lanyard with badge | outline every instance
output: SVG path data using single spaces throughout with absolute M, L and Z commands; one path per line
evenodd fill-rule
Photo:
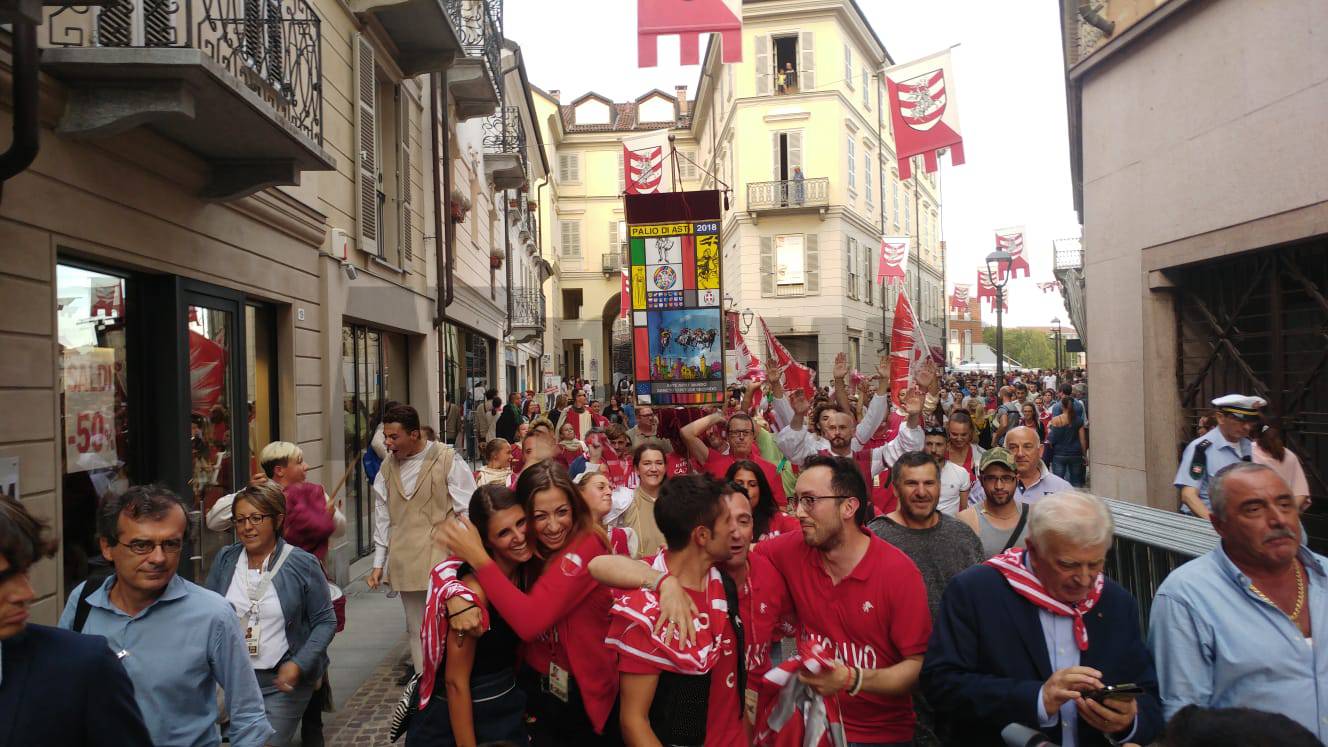
M 247 617 L 247 624 L 245 628 L 245 641 L 250 657 L 257 657 L 259 653 L 259 642 L 261 637 L 259 615 L 259 605 L 272 580 L 290 555 L 293 549 L 292 545 L 286 544 L 271 570 L 263 571 L 270 556 L 266 557 L 258 570 L 258 581 L 255 585 L 249 583 L 248 574 L 244 575 L 245 589 L 250 603 L 247 615 L 242 613 L 240 617 Z

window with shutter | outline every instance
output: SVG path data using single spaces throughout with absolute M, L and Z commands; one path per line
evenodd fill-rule
M 413 157 L 410 133 L 410 126 L 413 119 L 412 112 L 413 106 L 409 95 L 399 95 L 398 136 L 399 151 L 398 170 L 398 203 L 400 208 L 399 221 L 400 253 L 403 263 L 413 262 L 414 253 L 413 238 L 414 210 L 413 189 Z
M 850 90 L 854 88 L 854 73 L 852 57 L 852 48 L 846 43 L 844 46 L 844 80 L 846 85 Z
M 813 32 L 800 32 L 799 37 L 800 67 L 799 73 L 800 91 L 811 91 L 815 89 L 815 56 L 813 44 Z
M 680 161 L 680 170 L 682 179 L 687 180 L 694 180 L 698 178 L 698 168 L 696 161 L 698 156 L 696 151 L 682 151 Z
M 580 165 L 579 154 L 571 153 L 559 154 L 559 180 L 568 183 L 576 183 L 580 181 L 579 169 Z
M 773 237 L 763 235 L 760 239 L 760 256 L 761 296 L 766 297 L 771 297 L 775 295 L 775 282 L 776 278 Z
M 847 185 L 851 196 L 856 192 L 856 145 L 852 135 L 846 135 L 847 163 Z
M 625 151 L 616 154 L 617 168 L 617 181 L 619 195 L 625 191 L 625 160 L 626 158 Z
M 814 234 L 807 234 L 804 238 L 804 259 L 805 293 L 810 294 L 819 293 L 819 257 L 818 236 Z
M 873 291 L 875 281 L 873 271 L 873 265 L 876 258 L 874 253 L 869 245 L 863 245 L 862 250 L 862 267 L 863 297 L 869 306 L 874 304 L 874 295 Z
M 755 82 L 757 95 L 770 95 L 772 87 L 773 73 L 771 57 L 771 49 L 772 43 L 770 37 L 764 34 L 758 34 L 755 38 L 756 57 L 755 68 Z
M 562 251 L 563 256 L 571 258 L 579 258 L 581 255 L 581 225 L 579 221 L 561 221 L 560 224 Z
M 374 48 L 362 34 L 356 37 L 355 75 L 356 85 L 356 193 L 357 241 L 360 250 L 379 256 L 381 250 L 379 243 L 379 221 L 377 179 L 378 156 L 377 152 L 376 73 Z
M 861 87 L 862 101 L 864 108 L 870 111 L 871 107 L 870 100 L 871 92 L 871 88 L 869 84 L 869 75 L 865 63 L 861 70 Z
M 845 260 L 844 264 L 847 275 L 846 289 L 848 298 L 856 300 L 858 297 L 857 246 L 855 238 L 849 237 L 845 244 Z
M 863 179 L 866 205 L 870 208 L 874 202 L 873 191 L 873 159 L 870 153 L 864 153 L 864 177 Z
M 609 262 L 609 267 L 616 269 L 621 269 L 621 249 L 619 235 L 619 221 L 609 221 L 607 226 L 608 232 L 608 239 L 604 255 L 605 259 Z

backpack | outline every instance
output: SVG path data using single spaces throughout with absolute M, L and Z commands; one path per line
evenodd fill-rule
M 80 590 L 72 624 L 72 631 L 81 633 L 91 610 L 91 606 L 88 600 L 92 593 L 99 589 L 114 572 L 113 566 L 102 558 L 96 558 L 89 561 L 89 574 Z

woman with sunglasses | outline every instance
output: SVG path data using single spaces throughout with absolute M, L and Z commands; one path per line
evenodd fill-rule
M 527 695 L 516 686 L 516 663 L 520 640 L 510 625 L 490 603 L 472 570 L 462 567 L 460 580 L 474 597 L 476 607 L 485 609 L 491 626 L 483 636 L 466 635 L 443 624 L 441 610 L 445 588 L 431 583 L 422 634 L 425 645 L 425 660 L 419 687 L 419 713 L 411 719 L 406 741 L 407 747 L 422 745 L 433 747 L 473 747 L 481 743 L 501 742 L 525 746 L 529 741 L 523 726 Z M 495 565 L 508 580 L 524 589 L 526 564 L 533 557 L 526 514 L 514 492 L 500 484 L 488 484 L 477 489 L 469 503 L 469 515 Z M 445 687 L 439 689 L 437 678 L 441 673 Z
M 532 734 L 535 745 L 622 745 L 615 712 L 618 683 L 616 656 L 604 643 L 613 595 L 590 576 L 586 566 L 594 557 L 611 553 L 608 536 L 561 465 L 544 461 L 527 468 L 518 478 L 516 491 L 524 506 L 533 531 L 538 578 L 528 593 L 517 587 L 488 554 L 476 528 L 462 516 L 439 525 L 435 540 L 472 567 L 490 602 L 524 642 L 521 680 L 529 698 L 528 713 L 533 717 Z M 476 616 L 457 615 L 471 603 L 455 597 L 447 602 L 453 628 L 468 636 L 482 628 Z
M 228 599 L 240 620 L 254 672 L 263 696 L 267 719 L 275 732 L 267 744 L 282 747 L 291 741 L 328 662 L 327 649 L 335 633 L 336 621 L 323 569 L 316 557 L 280 539 L 286 513 L 286 499 L 280 488 L 270 483 L 246 488 L 237 493 L 231 510 L 238 542 L 219 551 L 204 586 Z

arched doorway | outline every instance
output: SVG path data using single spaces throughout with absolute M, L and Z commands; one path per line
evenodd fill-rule
M 607 300 L 602 312 L 602 342 L 606 360 L 601 362 L 600 373 L 601 379 L 599 383 L 605 387 L 606 394 L 616 391 L 619 381 L 625 378 L 630 378 L 632 367 L 632 352 L 631 329 L 629 319 L 620 317 L 621 293 L 615 293 Z

